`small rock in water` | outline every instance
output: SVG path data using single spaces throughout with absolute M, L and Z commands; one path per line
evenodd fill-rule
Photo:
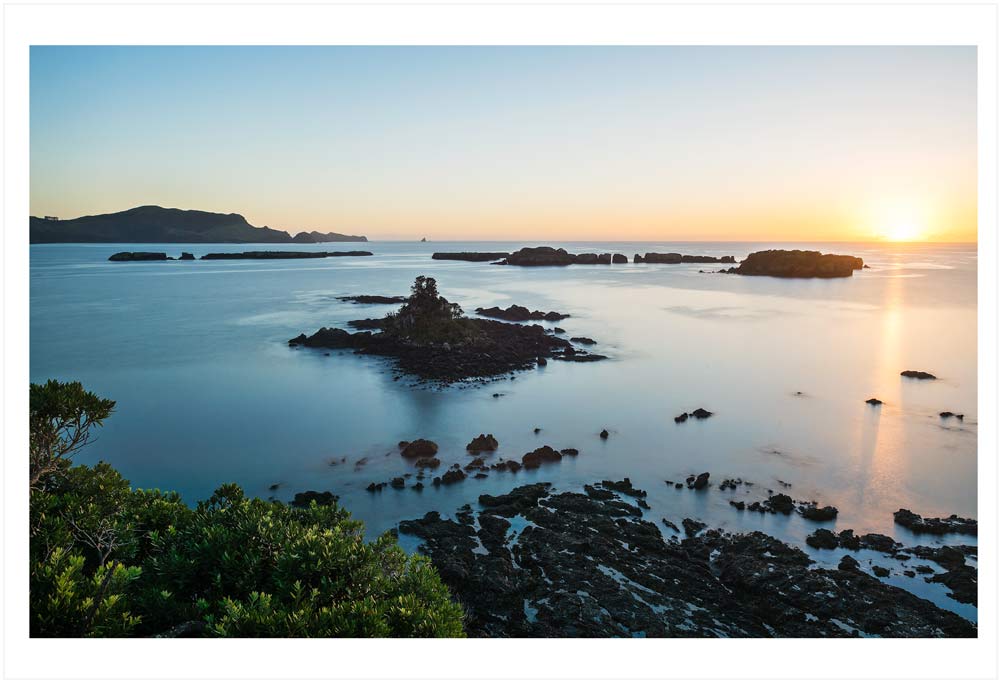
M 710 473 L 705 472 L 695 476 L 688 477 L 687 481 L 689 488 L 692 488 L 696 490 L 700 490 L 706 488 L 708 484 Z
M 899 374 L 904 377 L 922 380 L 934 380 L 938 378 L 930 373 L 923 371 L 905 370 Z
M 471 453 L 477 454 L 484 451 L 495 451 L 499 446 L 497 439 L 491 434 L 481 434 L 477 437 L 473 438 L 467 446 L 466 450 Z
M 799 508 L 799 512 L 803 517 L 812 521 L 822 522 L 834 520 L 838 513 L 838 508 L 830 506 L 819 507 L 815 505 L 807 505 Z
M 533 429 L 533 433 L 536 434 L 540 433 L 541 429 L 540 427 L 536 427 Z
M 691 416 L 700 420 L 706 419 L 712 416 L 713 413 L 702 408 L 698 408 L 690 413 Z
M 574 448 L 565 448 L 560 450 L 560 453 L 565 456 L 575 456 L 579 454 L 578 449 Z
M 438 446 L 435 442 L 424 439 L 417 439 L 411 442 L 401 441 L 399 447 L 404 458 L 418 458 L 434 456 L 438 450 Z
M 890 573 L 889 569 L 877 565 L 873 565 L 872 570 L 875 575 L 881 578 L 888 577 Z
M 609 433 L 607 429 L 602 429 L 602 430 L 599 435 L 601 439 L 605 439 L 605 440 L 609 437 Z
M 390 486 L 394 489 L 401 489 L 405 487 L 405 482 L 403 477 L 394 477 L 390 482 Z
M 281 484 L 277 483 L 272 483 L 268 488 L 268 490 L 273 491 L 277 490 Z
M 950 411 L 946 411 L 939 413 L 939 418 L 945 419 L 953 417 L 960 421 L 964 421 L 964 414 L 957 414 Z
M 875 406 L 882 405 L 883 403 L 884 402 L 877 398 L 872 397 L 874 398 L 870 398 L 865 401 L 867 404 Z
M 687 412 L 683 412 L 683 413 L 679 415 L 674 418 L 675 423 L 680 423 L 685 422 L 688 418 L 689 416 Z

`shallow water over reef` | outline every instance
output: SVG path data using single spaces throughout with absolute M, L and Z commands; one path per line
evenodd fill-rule
M 805 247 L 861 256 L 871 268 L 837 280 L 788 280 L 698 272 L 720 267 L 708 264 L 634 264 L 532 269 L 430 259 L 432 251 L 512 251 L 524 244 L 369 242 L 373 256 L 316 260 L 109 263 L 108 255 L 124 250 L 206 253 L 269 248 L 262 245 L 35 245 L 31 247 L 31 378 L 81 380 L 90 389 L 119 402 L 115 413 L 80 462 L 109 461 L 137 486 L 177 490 L 190 502 L 207 497 L 220 482 L 236 481 L 251 495 L 287 498 L 304 489 L 332 490 L 373 535 L 433 509 L 447 513 L 485 493 L 500 493 L 527 481 L 550 481 L 563 490 L 626 475 L 648 494 L 650 520 L 694 518 L 731 530 L 754 528 L 800 544 L 817 525 L 801 518 L 738 512 L 727 501 L 766 498 L 768 488 L 840 508 L 832 528 L 889 534 L 906 544 L 934 542 L 893 525 L 892 512 L 903 506 L 924 515 L 976 516 L 977 394 L 975 245 L 809 245 Z M 287 339 L 352 319 L 382 316 L 392 306 L 346 304 L 335 297 L 354 294 L 404 295 L 416 275 L 434 276 L 443 294 L 470 313 L 477 307 L 518 305 L 572 314 L 557 324 L 570 336 L 591 336 L 608 361 L 584 364 L 559 362 L 482 386 L 437 388 L 397 377 L 385 359 L 287 347 Z M 542 444 L 578 448 L 581 454 L 531 472 L 499 473 L 438 489 L 365 491 L 367 484 L 416 471 L 397 454 L 396 442 L 421 437 L 438 442 L 443 466 L 470 461 L 464 445 L 480 432 L 493 433 L 501 444 L 494 458 L 517 458 Z M 570 252 L 675 252 L 743 257 L 753 250 L 804 245 L 715 243 L 562 243 Z M 738 477 L 756 484 L 733 492 L 677 490 L 663 483 L 707 470 L 715 483 Z M 676 425 L 673 416 L 702 406 L 716 414 Z M 932 371 L 937 381 L 907 380 L 898 374 L 907 369 Z M 834 565 L 841 552 L 818 551 L 813 555 Z M 939 419 L 941 410 L 964 414 L 964 421 Z M 295 250 L 328 250 L 330 245 L 295 245 Z M 879 408 L 864 403 L 871 396 L 885 401 Z

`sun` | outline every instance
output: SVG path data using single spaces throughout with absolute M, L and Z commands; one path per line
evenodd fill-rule
M 890 225 L 884 232 L 884 238 L 889 241 L 898 242 L 920 241 L 924 232 L 916 222 L 900 222 Z
M 928 212 L 919 202 L 897 200 L 881 202 L 871 210 L 868 219 L 871 233 L 877 240 L 893 242 L 914 242 L 926 240 L 928 233 Z

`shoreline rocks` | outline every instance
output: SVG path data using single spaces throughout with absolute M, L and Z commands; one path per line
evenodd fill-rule
M 752 253 L 736 267 L 726 270 L 727 273 L 752 276 L 766 276 L 786 278 L 835 278 L 852 276 L 854 271 L 862 269 L 864 264 L 861 258 L 848 255 L 824 254 L 817 251 L 797 250 L 767 250 Z
M 428 557 L 466 612 L 466 630 L 472 637 L 854 637 L 863 635 L 893 637 L 976 637 L 976 626 L 957 615 L 857 569 L 856 564 L 844 559 L 839 569 L 820 568 L 801 550 L 760 532 L 733 534 L 698 527 L 703 523 L 688 518 L 683 525 L 688 538 L 666 541 L 660 525 L 643 519 L 643 509 L 620 499 L 616 492 L 597 483 L 589 488 L 592 495 L 573 491 L 557 492 L 547 482 L 518 487 L 503 495 L 480 495 L 478 512 L 465 505 L 449 520 L 435 512 L 399 523 L 398 531 L 420 538 L 419 552 Z M 512 534 L 513 518 L 522 520 Z

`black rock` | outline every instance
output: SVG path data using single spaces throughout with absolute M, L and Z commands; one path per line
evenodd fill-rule
M 899 374 L 904 377 L 922 380 L 934 380 L 938 378 L 930 373 L 922 371 L 906 370 Z
M 817 251 L 795 250 L 768 250 L 752 253 L 735 268 L 730 268 L 728 272 L 743 275 L 791 278 L 831 278 L 852 276 L 854 271 L 862 268 L 864 264 L 862 258 L 846 255 L 822 254 Z
M 605 439 L 605 440 L 609 437 L 609 433 L 607 429 L 602 429 L 602 430 L 599 435 L 601 439 Z
M 805 518 L 814 521 L 821 522 L 830 521 L 837 517 L 838 511 L 837 507 L 829 506 L 819 507 L 815 505 L 807 505 L 799 508 L 800 514 Z
M 925 518 L 907 509 L 901 509 L 894 513 L 894 521 L 898 524 L 907 528 L 916 533 L 920 533 L 941 535 L 949 533 L 959 533 L 976 536 L 978 528 L 976 519 L 964 518 L 953 515 L 946 518 Z
M 465 449 L 469 452 L 476 454 L 486 451 L 495 451 L 499 445 L 497 439 L 491 434 L 480 434 L 479 436 L 472 439 Z
M 806 542 L 809 546 L 820 549 L 834 549 L 838 547 L 838 538 L 834 533 L 827 529 L 818 529 L 806 538 Z
M 872 397 L 874 398 L 870 398 L 865 401 L 867 404 L 875 406 L 882 405 L 883 403 L 880 399 L 876 398 Z
M 438 446 L 435 442 L 424 439 L 415 439 L 414 441 L 408 442 L 400 442 L 400 446 L 401 455 L 405 458 L 426 458 L 432 457 L 438 452 Z

